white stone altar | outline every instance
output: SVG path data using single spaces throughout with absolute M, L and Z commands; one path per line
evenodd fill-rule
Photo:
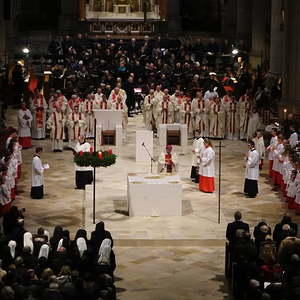
M 167 142 L 167 130 L 180 130 L 180 139 L 181 153 L 184 154 L 187 152 L 188 141 L 187 126 L 186 124 L 179 124 L 175 123 L 173 124 L 160 124 L 158 129 L 158 133 L 160 146 L 165 147 Z
M 103 144 L 102 137 L 102 132 L 108 130 L 115 130 L 116 134 L 115 135 L 115 140 L 116 138 L 115 145 L 118 147 L 122 145 L 123 134 L 122 121 L 122 111 L 112 110 L 100 110 L 94 109 L 94 114 L 97 121 L 96 131 L 97 141 L 97 148 L 98 148 Z
M 127 188 L 128 206 L 129 216 L 182 216 L 182 184 L 178 175 L 162 175 L 144 174 L 128 173 Z
M 148 130 L 139 130 L 137 131 L 136 132 L 136 162 L 144 162 L 149 161 L 149 166 L 151 162 L 151 159 L 145 148 L 146 147 L 152 157 L 153 157 L 153 132 Z

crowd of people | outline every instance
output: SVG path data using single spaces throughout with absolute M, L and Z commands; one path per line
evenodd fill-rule
M 260 74 L 250 71 L 247 64 L 247 56 L 242 43 L 238 46 L 242 52 L 236 57 L 231 57 L 232 43 L 226 40 L 221 44 L 212 39 L 205 45 L 198 38 L 193 42 L 189 40 L 153 38 L 145 37 L 139 40 L 114 40 L 109 36 L 101 41 L 79 34 L 74 37 L 67 35 L 60 41 L 53 39 L 48 48 L 50 58 L 45 70 L 51 71 L 50 81 L 44 82 L 44 93 L 39 90 L 42 86 L 42 82 L 38 83 L 32 72 L 29 86 L 32 92 L 28 102 L 31 115 L 26 113 L 27 120 L 21 115 L 20 120 L 28 124 L 32 120 L 31 130 L 33 138 L 44 138 L 46 125 L 51 132 L 54 151 L 62 151 L 62 141 L 68 136 L 69 148 L 74 148 L 74 142 L 83 131 L 87 137 L 93 137 L 93 109 L 111 109 L 124 111 L 122 125 L 126 132 L 128 118 L 138 111 L 142 110 L 146 127 L 156 132 L 160 124 L 177 123 L 186 124 L 191 137 L 198 129 L 202 137 L 237 139 L 246 139 L 253 136 L 255 130 L 261 127 L 266 120 L 262 120 L 262 111 L 268 107 L 268 98 L 263 96 L 263 85 Z M 218 59 L 221 54 L 224 59 L 221 68 Z M 34 61 L 30 64 L 34 67 Z M 12 83 L 14 77 L 12 72 Z
M 1 131 L 0 138 L 1 142 L 0 149 L 0 212 L 4 213 L 8 212 L 11 206 L 11 202 L 16 199 L 17 189 L 17 183 L 20 178 L 21 174 L 22 158 L 22 147 L 20 144 L 18 137 L 17 130 L 13 128 L 9 127 Z
M 112 300 L 116 299 L 116 293 L 113 273 L 116 267 L 116 262 L 113 250 L 113 240 L 109 231 L 105 230 L 103 221 L 97 224 L 89 240 L 85 230 L 79 229 L 76 233 L 74 239 L 70 239 L 70 234 L 68 230 L 64 230 L 61 226 L 56 226 L 51 237 L 48 232 L 41 227 L 33 234 L 24 229 L 24 213 L 15 206 L 4 216 L 3 223 L 4 234 L 1 235 L 0 244 L 0 300 L 20 299 L 55 299 L 59 300 L 82 299 Z
M 300 239 L 297 238 L 298 228 L 297 224 L 292 222 L 291 218 L 286 214 L 274 228 L 273 233 L 271 228 L 264 219 L 256 225 L 253 231 L 253 239 L 251 236 L 248 224 L 242 221 L 242 215 L 238 210 L 234 215 L 234 222 L 228 224 L 226 233 L 227 243 L 226 275 L 231 285 L 235 299 L 240 300 L 250 300 L 254 299 L 261 300 L 294 300 L 300 298 Z

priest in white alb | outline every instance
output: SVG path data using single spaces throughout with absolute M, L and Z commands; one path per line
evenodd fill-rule
M 209 107 L 208 100 L 205 100 L 202 96 L 202 92 L 198 91 L 195 98 L 193 99 L 192 104 L 192 110 L 195 130 L 197 130 L 200 132 L 200 136 L 203 137 L 208 137 L 209 131 L 209 126 L 208 115 Z
M 28 110 L 24 101 L 23 103 L 22 101 L 20 110 L 18 112 L 18 130 L 19 142 L 23 149 L 26 149 L 31 147 L 31 127 L 33 118 L 31 113 L 29 109 Z
M 81 135 L 85 134 L 86 127 L 86 123 L 84 114 L 80 112 L 79 113 L 79 108 L 78 106 L 74 106 L 74 110 L 68 116 L 67 122 L 68 132 L 69 143 L 68 145 L 70 149 L 74 149 L 76 144 L 77 144 L 78 140 Z
M 33 117 L 33 119 L 31 129 L 32 138 L 35 139 L 44 139 L 46 136 L 46 114 L 48 105 L 44 96 L 38 89 L 36 89 L 33 96 L 31 97 L 30 102 L 30 107 Z
M 154 91 L 154 89 L 150 89 L 149 94 L 145 97 L 143 105 L 143 113 L 145 126 L 149 129 L 151 129 L 151 130 L 155 128 L 155 122 L 153 112 L 153 108 L 155 100 Z
M 116 102 L 112 103 L 112 109 L 115 110 L 122 111 L 122 126 L 126 134 L 127 127 L 128 121 L 128 109 L 125 103 L 122 99 L 124 99 L 120 96 L 118 96 Z
M 239 138 L 239 125 L 240 127 L 239 121 L 239 117 L 238 104 L 236 101 L 235 97 L 233 96 L 231 91 L 229 90 L 225 96 L 224 96 L 222 101 L 226 111 L 226 138 L 230 140 L 238 140 Z
M 53 152 L 62 152 L 63 150 L 63 141 L 65 137 L 65 133 L 64 130 L 66 121 L 64 113 L 62 111 L 60 106 L 56 106 L 55 111 L 52 112 L 49 117 L 47 121 L 47 126 L 49 130 L 50 128 L 50 137 L 52 141 L 52 148 Z
M 259 159 L 260 161 L 259 166 L 259 170 L 262 170 L 265 154 L 265 145 L 263 136 L 261 131 L 259 130 L 257 130 L 254 138 L 253 139 L 254 145 L 255 143 L 255 148 L 259 155 Z
M 194 183 L 199 183 L 199 167 L 200 161 L 199 157 L 201 157 L 204 149 L 204 140 L 201 136 L 200 138 L 201 134 L 200 131 L 195 130 L 195 138 L 193 142 L 192 151 L 192 160 L 191 177 L 192 181 L 196 182 Z
M 163 100 L 158 103 L 157 108 L 157 121 L 158 125 L 163 124 L 172 124 L 173 122 L 174 110 L 173 103 L 170 101 L 169 96 L 165 95 L 163 96 Z
M 81 102 L 79 111 L 83 113 L 85 118 L 86 126 L 86 132 L 85 136 L 88 138 L 93 137 L 94 135 L 94 114 L 93 110 L 97 107 L 95 107 L 95 102 L 93 99 L 91 94 L 89 94 L 86 96 L 86 100 L 83 102 Z
M 186 101 L 185 102 L 181 104 L 180 115 L 180 123 L 183 124 L 187 125 L 187 130 L 189 136 L 193 135 L 194 129 L 193 119 L 192 110 L 191 98 L 190 97 L 186 97 Z

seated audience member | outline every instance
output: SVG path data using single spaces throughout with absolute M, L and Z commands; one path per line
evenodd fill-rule
M 266 236 L 271 234 L 271 229 L 267 224 L 266 222 L 262 221 L 260 222 L 259 222 L 257 226 L 255 226 L 253 234 L 255 239 L 255 243 L 258 249 L 259 249 L 260 245 L 261 242 L 265 241 L 265 238 Z
M 243 222 L 242 220 L 242 216 L 241 212 L 237 211 L 234 214 L 234 222 L 228 224 L 227 226 L 226 233 L 226 237 L 229 242 L 230 247 L 235 243 L 236 237 L 236 231 L 239 229 L 241 229 L 245 231 L 245 232 L 249 232 L 249 226 L 248 224 Z
M 286 224 L 290 226 L 289 230 L 291 234 L 291 236 L 297 236 L 298 230 L 298 225 L 295 223 L 293 223 L 291 217 L 287 215 L 284 215 L 280 223 L 276 224 L 276 225 L 273 232 L 273 237 L 274 241 L 278 241 L 280 235 L 282 234 L 283 226 Z
M 95 229 L 91 234 L 91 236 L 90 243 L 94 251 L 97 253 L 103 240 L 106 239 L 106 238 L 111 240 L 111 248 L 113 248 L 113 240 L 111 235 L 109 231 L 105 230 L 105 225 L 103 221 L 100 221 L 100 222 L 96 224 L 96 228 Z

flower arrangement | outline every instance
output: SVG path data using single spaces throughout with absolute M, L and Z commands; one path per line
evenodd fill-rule
M 112 165 L 115 164 L 117 156 L 113 154 L 111 149 L 110 149 L 106 151 L 94 151 L 92 147 L 91 148 L 89 152 L 85 152 L 81 151 L 79 153 L 75 153 L 74 156 L 74 163 L 79 166 L 82 167 L 86 167 L 90 166 L 95 167 L 107 167 Z

